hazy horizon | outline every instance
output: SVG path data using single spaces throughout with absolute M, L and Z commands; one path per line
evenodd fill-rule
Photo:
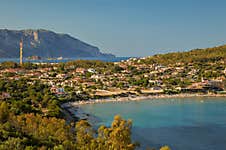
M 90 1 L 86 0 L 68 0 L 67 2 L 58 0 L 52 1 L 46 1 L 42 0 L 36 1 L 22 0 L 20 1 L 14 0 L 2 1 L 0 7 L 1 18 L 0 28 L 13 30 L 32 29 L 44 29 L 53 31 L 57 33 L 63 33 L 68 34 L 78 39 L 100 48 L 101 52 L 111 53 L 117 56 L 146 56 L 161 53 L 185 51 L 197 48 L 202 48 L 218 46 L 226 43 L 226 21 L 224 17 L 226 14 L 226 1 L 222 0 L 210 1 L 212 0 L 178 0 L 166 1 L 142 0 L 138 1 L 132 0 L 94 0 Z

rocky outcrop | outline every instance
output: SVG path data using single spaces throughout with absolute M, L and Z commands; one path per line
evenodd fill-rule
M 97 46 L 96 47 L 74 38 L 67 34 L 58 34 L 54 32 L 46 30 L 41 29 L 37 30 L 11 30 L 4 29 L 0 30 L 0 58 L 15 58 L 19 56 L 19 43 L 22 38 L 23 40 L 23 51 L 24 57 L 34 56 L 47 57 L 64 57 L 68 58 L 75 57 L 114 57 L 114 55 L 101 53 Z

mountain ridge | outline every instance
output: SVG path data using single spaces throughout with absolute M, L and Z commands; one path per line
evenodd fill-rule
M 61 33 L 57 33 L 49 30 L 43 29 L 32 29 L 16 30 L 0 29 L 0 58 L 15 58 L 19 56 L 19 43 L 22 38 L 23 40 L 23 49 L 24 57 L 27 57 L 35 55 L 43 57 L 79 57 L 116 57 L 113 55 L 100 52 L 99 48 L 82 41 L 68 34 Z

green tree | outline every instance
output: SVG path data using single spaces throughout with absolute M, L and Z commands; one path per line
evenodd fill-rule
M 133 150 L 135 149 L 137 145 L 133 143 L 132 144 L 131 136 L 131 132 L 132 122 L 133 121 L 129 120 L 128 121 L 123 119 L 119 116 L 118 115 L 114 117 L 114 121 L 112 123 L 111 127 L 100 126 L 97 132 L 97 135 L 95 134 L 96 132 L 90 125 L 87 121 L 83 120 L 79 121 L 76 125 L 76 139 L 77 149 L 81 150 L 90 149 L 101 150 L 105 149 L 112 150 Z
M 1 68 L 17 68 L 19 65 L 15 62 L 10 61 L 6 61 L 1 63 Z
M 91 144 L 94 139 L 94 131 L 91 126 L 87 121 L 83 120 L 82 120 L 76 123 L 76 125 L 75 130 L 76 128 L 76 146 L 78 150 L 84 150 L 89 149 L 91 148 Z
M 8 104 L 6 102 L 2 102 L 0 106 L 0 123 L 5 123 L 7 120 L 9 115 L 9 111 Z
M 19 138 L 12 138 L 10 137 L 7 141 L 3 142 L 0 146 L 0 149 L 5 150 L 23 150 L 25 146 L 24 147 L 23 141 L 24 143 L 24 140 Z

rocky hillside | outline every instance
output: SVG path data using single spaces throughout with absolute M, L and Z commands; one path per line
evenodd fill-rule
M 34 55 L 44 57 L 71 57 L 114 57 L 114 55 L 101 53 L 99 49 L 96 47 L 88 44 L 70 36 L 71 35 L 65 34 L 58 34 L 54 32 L 40 29 L 41 30 L 14 30 L 0 29 L 0 58 L 15 58 L 19 56 L 19 43 L 21 39 L 22 38 L 24 42 L 23 52 L 25 57 L 33 56 Z

